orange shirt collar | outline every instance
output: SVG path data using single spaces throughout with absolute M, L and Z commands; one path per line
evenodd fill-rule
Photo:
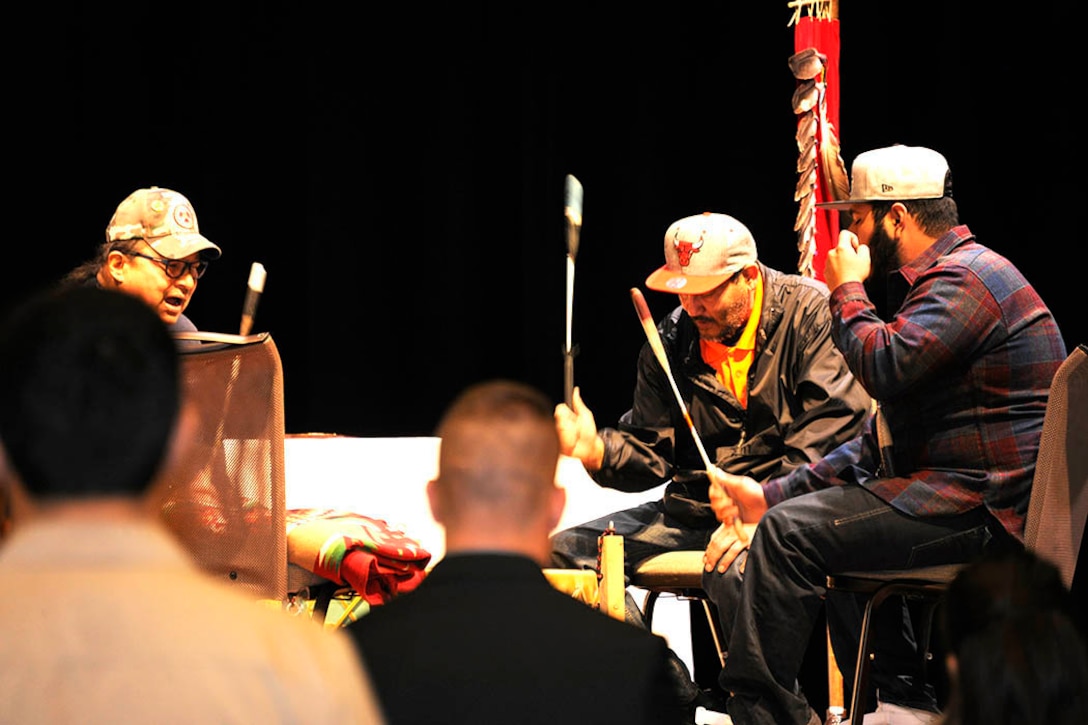
M 713 341 L 700 340 L 700 350 L 704 361 L 714 369 L 720 382 L 732 391 L 740 403 L 746 407 L 747 401 L 747 374 L 753 360 L 757 333 L 761 315 L 763 291 L 762 274 L 757 276 L 753 297 L 753 311 L 737 343 L 732 347 Z

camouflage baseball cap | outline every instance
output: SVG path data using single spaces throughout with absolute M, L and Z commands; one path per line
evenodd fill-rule
M 106 229 L 106 242 L 142 239 L 164 258 L 180 259 L 201 251 L 206 258 L 217 259 L 221 254 L 221 249 L 199 233 L 197 218 L 189 200 L 179 192 L 154 186 L 135 191 L 120 203 Z

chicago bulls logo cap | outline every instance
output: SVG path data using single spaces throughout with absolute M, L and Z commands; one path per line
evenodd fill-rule
M 199 233 L 199 226 L 192 205 L 185 196 L 169 189 L 152 186 L 134 191 L 119 204 L 106 229 L 106 242 L 143 239 L 159 254 L 169 259 L 181 259 L 200 251 L 207 259 L 218 259 L 221 254 L 221 249 Z
M 725 282 L 737 272 L 757 261 L 757 249 L 749 229 L 736 219 L 725 214 L 705 212 L 675 221 L 666 231 L 664 242 L 666 264 L 647 277 L 645 284 L 651 290 L 681 294 L 697 295 L 706 293 Z

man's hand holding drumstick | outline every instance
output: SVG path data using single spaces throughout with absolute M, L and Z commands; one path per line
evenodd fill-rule
M 572 402 L 570 406 L 565 403 L 560 403 L 556 406 L 554 414 L 560 441 L 560 452 L 565 455 L 580 459 L 587 471 L 598 471 L 603 464 L 604 444 L 598 433 L 593 413 L 582 400 L 579 387 L 575 386 L 572 392 Z
M 716 565 L 719 572 L 725 572 L 740 552 L 746 549 L 757 524 L 767 508 L 762 486 L 752 478 L 728 473 L 715 466 L 707 471 L 710 481 L 709 496 L 711 507 L 722 526 L 713 534 L 704 555 L 704 569 L 710 572 Z M 737 533 L 737 526 L 742 526 L 743 537 Z

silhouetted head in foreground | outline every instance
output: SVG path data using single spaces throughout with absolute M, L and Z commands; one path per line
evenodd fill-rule
M 565 491 L 556 484 L 559 444 L 553 416 L 554 404 L 535 389 L 517 382 L 498 380 L 473 385 L 460 394 L 446 410 L 435 432 L 440 439 L 438 477 L 427 485 L 429 501 L 435 520 L 445 527 L 447 552 L 466 551 L 520 552 L 546 565 L 550 557 L 549 534 L 558 522 L 565 504 Z
M 1069 594 L 1056 567 L 1029 551 L 1018 550 L 990 555 L 966 568 L 951 585 L 944 608 L 943 629 L 947 645 L 948 670 L 952 685 L 945 723 L 952 725 L 993 725 L 1035 722 L 1061 725 L 1088 722 L 1088 654 L 1083 636 L 1076 623 Z
M 137 297 L 86 286 L 37 295 L 13 311 L 0 328 L 0 439 L 9 463 L 29 494 L 39 499 L 75 499 L 140 495 L 150 482 L 164 460 L 179 408 L 178 357 L 176 346 L 161 318 Z

